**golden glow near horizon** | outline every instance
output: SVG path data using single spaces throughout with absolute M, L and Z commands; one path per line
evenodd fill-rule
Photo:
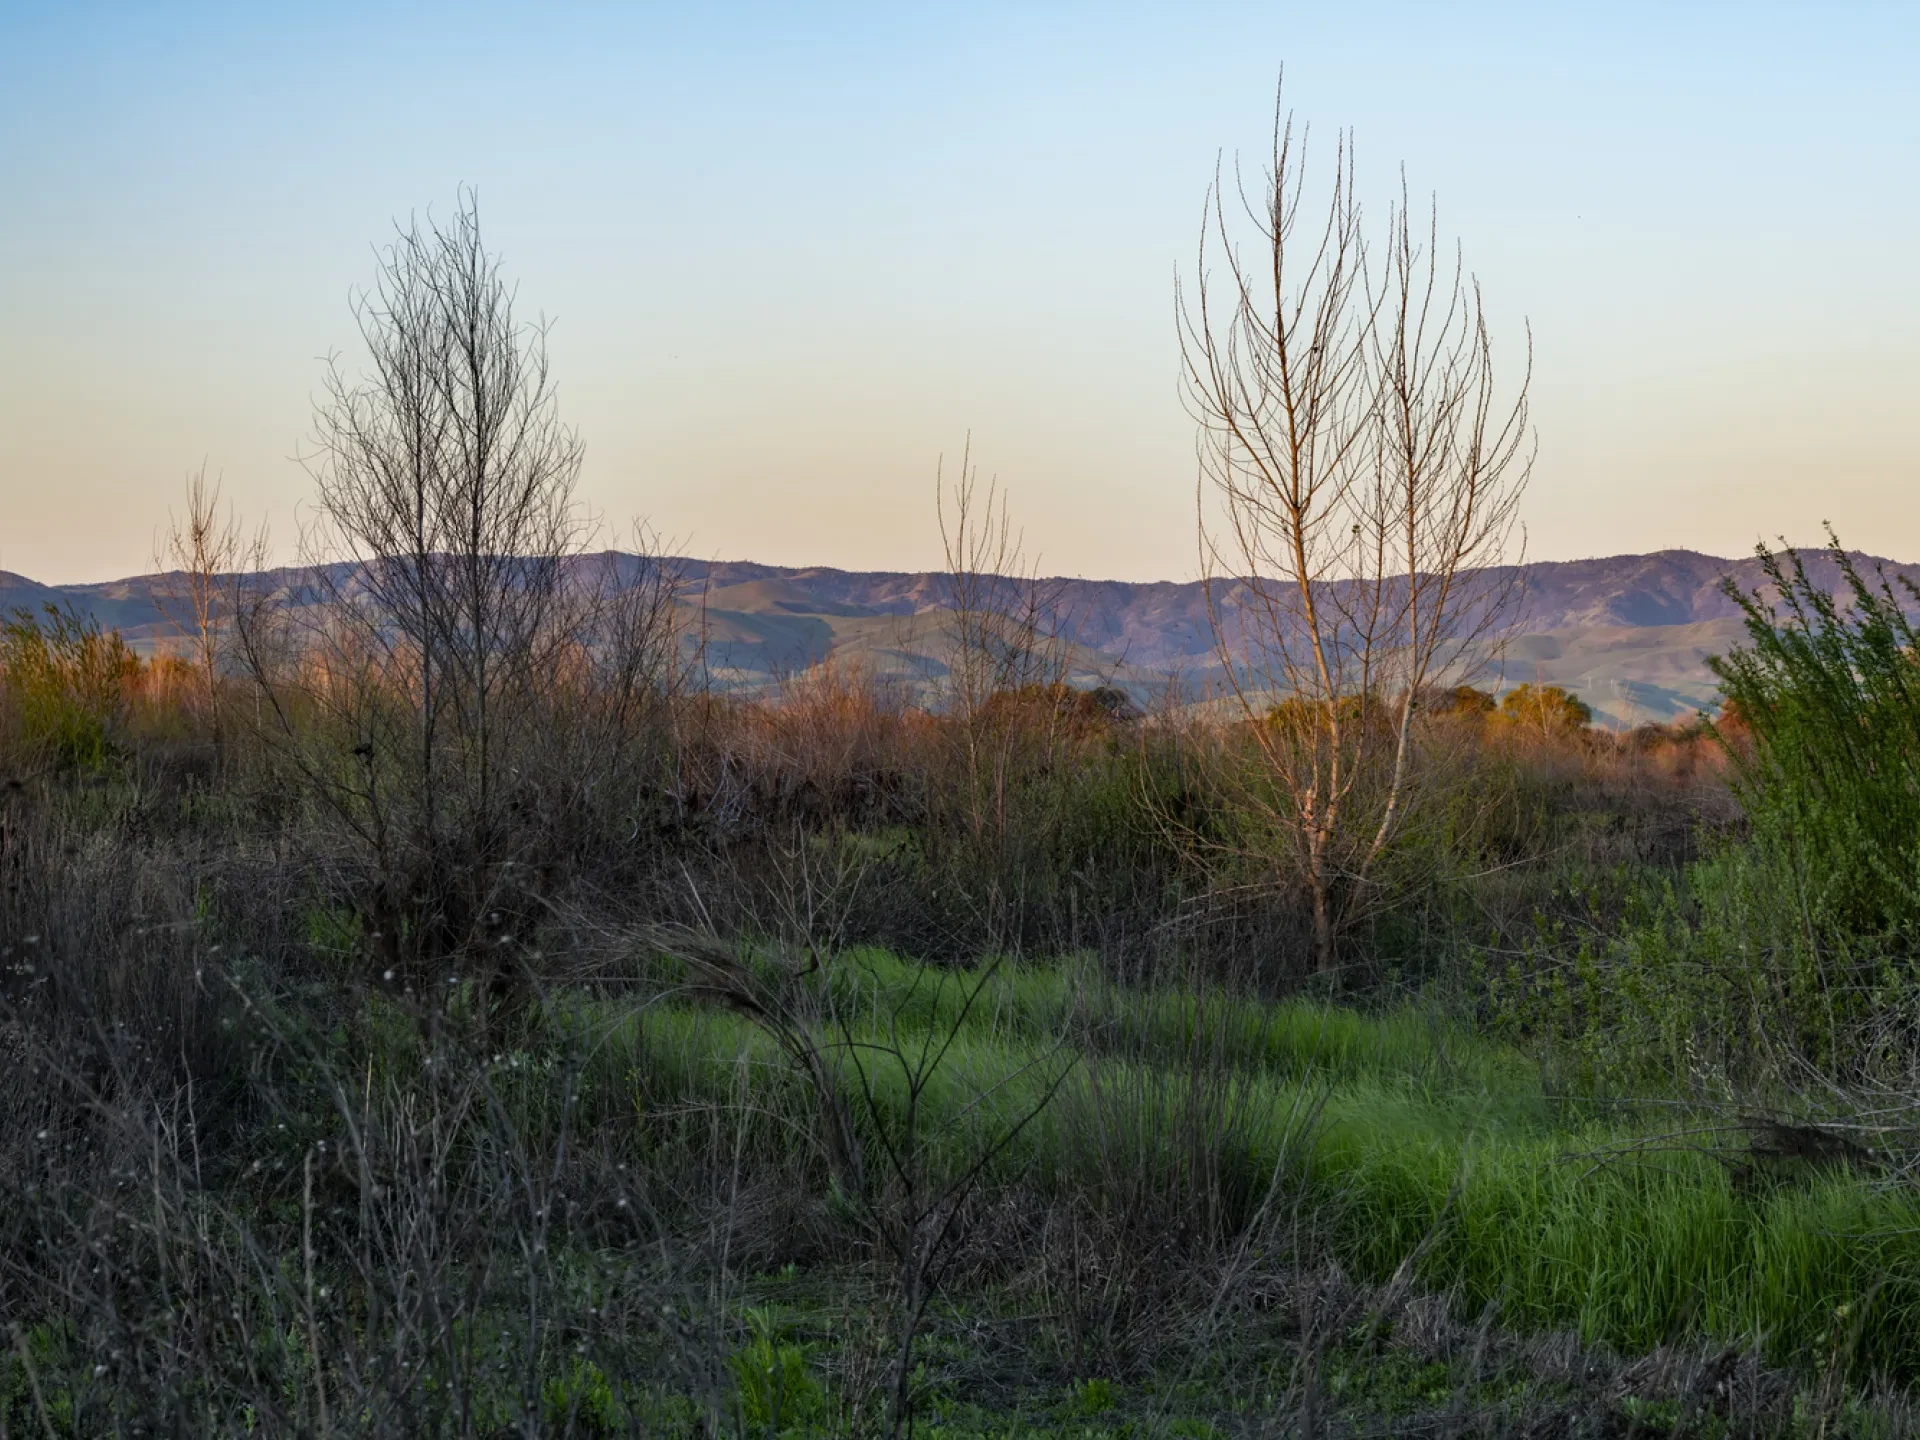
M 908 15 L 856 6 L 616 17 L 594 9 L 482 7 L 471 44 L 393 93 L 350 12 L 267 17 L 197 9 L 103 25 L 79 6 L 0 18 L 0 570 L 57 583 L 142 572 L 187 472 L 206 461 L 245 517 L 270 521 L 281 559 L 293 556 L 308 482 L 295 461 L 324 352 L 356 353 L 347 300 L 391 218 L 477 186 L 488 232 L 531 311 L 547 311 L 563 406 L 588 447 L 584 495 L 618 544 L 637 515 L 694 556 L 910 570 L 938 563 L 932 472 L 972 431 L 975 459 L 1001 480 L 1043 569 L 1092 577 L 1186 579 L 1195 573 L 1192 429 L 1178 402 L 1171 285 L 1190 258 L 1217 147 L 1259 157 L 1280 62 L 1294 107 L 1320 134 L 1355 128 L 1365 192 L 1385 198 L 1403 158 L 1416 195 L 1431 188 L 1499 318 L 1502 363 L 1518 368 L 1531 320 L 1540 462 L 1525 513 L 1536 559 L 1681 548 L 1740 555 L 1762 536 L 1817 542 L 1824 519 L 1861 550 L 1920 559 L 1907 414 L 1920 377 L 1920 280 L 1905 256 L 1920 128 L 1915 20 L 1903 9 L 1741 8 L 1629 6 L 1589 20 L 1494 4 L 1382 26 L 1343 15 L 1225 4 L 1210 12 L 1003 8 Z M 407 21 L 432 55 L 433 13 Z

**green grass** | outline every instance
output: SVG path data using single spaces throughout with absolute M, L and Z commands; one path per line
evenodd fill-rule
M 1098 984 L 1072 964 L 1002 967 L 969 1012 L 926 1094 L 937 1163 L 959 1164 L 988 1128 L 1034 1104 L 1060 1060 L 1074 1062 L 1051 1107 L 1023 1132 L 1001 1167 L 1044 1189 L 1211 1210 L 1211 1222 L 1232 1231 L 1281 1200 L 1358 1279 L 1387 1280 L 1411 1255 L 1422 1284 L 1455 1295 L 1465 1314 L 1496 1304 L 1505 1327 L 1576 1330 L 1583 1340 L 1635 1351 L 1698 1336 L 1759 1345 L 1770 1359 L 1823 1371 L 1839 1360 L 1856 1374 L 1920 1375 L 1920 1200 L 1846 1174 L 1816 1175 L 1760 1193 L 1739 1192 L 1724 1165 L 1703 1151 L 1680 1150 L 1598 1164 L 1592 1153 L 1634 1137 L 1630 1126 L 1549 1096 L 1525 1058 L 1415 1005 L 1378 1015 L 1308 1003 L 1270 1004 L 1177 991 L 1136 994 Z M 772 1043 L 736 1015 L 671 1003 L 613 1018 L 596 1058 L 593 1090 L 601 1124 L 620 1116 L 662 1145 L 717 1106 L 747 1101 L 747 1152 L 806 1145 L 806 1095 Z M 834 984 L 853 1039 L 923 1038 L 960 1022 L 960 986 L 889 955 L 865 951 L 837 962 Z M 876 1124 L 898 1123 L 904 1079 L 883 1060 L 874 1066 Z

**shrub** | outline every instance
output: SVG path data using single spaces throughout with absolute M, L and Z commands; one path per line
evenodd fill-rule
M 790 1426 L 818 1420 L 826 1410 L 826 1394 L 811 1372 L 804 1347 L 781 1338 L 772 1310 L 757 1306 L 748 1313 L 752 1334 L 748 1344 L 734 1356 L 732 1366 L 736 1378 L 742 1419 L 757 1432 L 776 1433 Z
M 1545 923 L 1525 960 L 1501 968 L 1494 1004 L 1530 1027 L 1576 1038 L 1582 1059 L 1628 1084 L 1674 1075 L 1697 1093 L 1725 1095 L 1796 1084 L 1807 1066 L 1828 1079 L 1860 1083 L 1894 1055 L 1912 1018 L 1912 945 L 1920 915 L 1920 672 L 1915 629 L 1886 578 L 1865 578 L 1835 541 L 1829 551 L 1842 583 L 1838 596 L 1820 588 L 1798 554 L 1760 555 L 1767 583 L 1752 595 L 1726 585 L 1744 612 L 1749 645 L 1713 662 L 1727 700 L 1712 732 L 1720 738 L 1746 822 L 1744 831 L 1710 844 L 1677 877 L 1639 887 L 1618 925 L 1584 924 L 1573 955 Z
M 96 622 L 48 603 L 40 616 L 21 608 L 0 623 L 0 676 L 14 729 L 30 764 L 43 763 L 69 769 L 96 770 L 106 763 L 125 714 L 130 684 L 140 675 L 141 664 L 116 631 L 102 631 Z
M 1466 719 L 1483 719 L 1497 711 L 1497 703 L 1492 695 L 1471 685 L 1461 684 L 1439 690 L 1425 700 L 1422 707 L 1428 714 L 1454 716 Z
M 1509 722 L 1547 735 L 1559 735 L 1586 728 L 1592 723 L 1593 713 L 1590 707 L 1562 687 L 1555 685 L 1535 685 L 1523 683 L 1508 693 L 1500 702 L 1500 713 Z
M 1784 865 L 1802 899 L 1807 927 L 1829 940 L 1906 932 L 1920 916 L 1920 640 L 1884 575 L 1869 583 L 1834 539 L 1829 550 L 1846 586 L 1845 602 L 1816 585 L 1797 552 L 1787 552 L 1787 566 L 1763 550 L 1759 555 L 1776 602 L 1726 586 L 1743 611 L 1751 645 L 1713 663 L 1745 743 L 1734 746 L 1736 787 L 1750 820 L 1753 843 Z

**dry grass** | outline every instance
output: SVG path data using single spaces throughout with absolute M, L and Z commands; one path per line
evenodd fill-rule
M 819 672 L 767 703 L 676 691 L 630 711 L 617 765 L 582 756 L 605 711 L 565 719 L 540 748 L 504 757 L 526 784 L 487 863 L 525 862 L 511 921 L 457 926 L 429 964 L 387 972 L 380 930 L 432 918 L 452 894 L 391 863 L 248 718 L 249 695 L 225 692 L 230 741 L 216 756 L 198 691 L 162 662 L 131 669 L 108 710 L 102 754 L 60 758 L 0 690 L 0 1054 L 0 1310 L 15 1324 L 0 1411 L 14 1431 L 343 1434 L 712 1433 L 763 1423 L 743 1354 L 784 1367 L 806 1344 L 746 1314 L 788 1264 L 831 1289 L 816 1305 L 864 1338 L 795 1362 L 821 1386 L 814 1430 L 846 1434 L 959 1400 L 936 1382 L 951 1369 L 1021 1414 L 1027 1390 L 1100 1375 L 1166 1392 L 1132 1411 L 1137 1433 L 1166 1433 L 1180 1409 L 1259 1405 L 1303 1434 L 1364 1424 L 1355 1376 L 1375 1362 L 1444 1368 L 1451 1397 L 1422 1411 L 1423 1433 L 1549 1433 L 1579 1405 L 1730 1417 L 1788 1434 L 1808 1384 L 1688 1339 L 1634 1362 L 1538 1333 L 1547 1311 L 1479 1325 L 1471 1247 L 1392 1205 L 1391 1150 L 1335 1205 L 1299 1178 L 1334 1116 L 1328 1087 L 1254 1085 L 1246 1006 L 1298 987 L 1311 961 L 1297 888 L 1257 849 L 1218 774 L 1231 729 L 1059 704 L 1043 690 L 984 706 L 969 722 L 921 710 L 856 674 Z M 1369 1003 L 1383 978 L 1467 988 L 1465 932 L 1524 928 L 1569 870 L 1672 866 L 1726 809 L 1708 742 L 1692 733 L 1542 738 L 1433 725 L 1435 821 L 1410 846 L 1393 905 L 1353 935 L 1347 997 Z M 792 1011 L 806 1044 L 760 1057 L 678 1015 L 683 978 L 631 943 L 666 926 L 722 937 L 729 955 L 793 978 L 875 942 L 930 961 L 926 995 L 960 984 L 953 960 L 1081 953 L 1084 970 L 1007 969 L 956 1019 L 948 999 L 910 999 L 885 1037 L 845 1007 Z M 1425 1258 L 1401 1275 L 1343 1241 L 1338 1221 L 1362 1202 L 1389 1207 L 1372 1229 Z M 1035 1092 L 1034 1060 L 1071 1041 L 1071 1078 Z M 1536 1390 L 1490 1401 L 1491 1377 L 1529 1371 Z M 855 1136 L 832 1162 L 830 1112 Z M 810 1102 L 795 1104 L 790 1076 L 813 1074 Z

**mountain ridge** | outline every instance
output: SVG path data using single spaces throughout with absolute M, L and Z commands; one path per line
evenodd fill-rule
M 1758 556 L 1735 559 L 1676 549 L 1499 568 L 1523 581 L 1523 596 L 1503 664 L 1487 678 L 1498 689 L 1526 680 L 1562 684 L 1582 695 L 1605 723 L 1623 725 L 1712 707 L 1717 689 L 1706 659 L 1741 642 L 1741 609 L 1722 589 L 1725 577 L 1751 593 L 1765 580 Z M 707 618 L 710 656 L 723 682 L 752 688 L 832 658 L 863 662 L 881 674 L 922 681 L 945 671 L 933 616 L 946 609 L 947 577 L 940 571 L 859 570 L 684 558 L 665 559 L 691 588 Z M 1076 677 L 1110 677 L 1144 692 L 1180 679 L 1203 688 L 1218 668 L 1202 581 L 1114 581 L 1057 575 L 1041 581 L 1076 635 Z M 53 602 L 119 629 L 138 650 L 161 648 L 176 634 L 164 604 L 183 584 L 177 571 L 53 586 L 0 570 L 0 614 Z M 1845 589 L 1838 566 L 1825 550 L 1800 554 L 1814 582 L 1831 594 Z M 311 583 L 311 567 L 280 567 L 260 573 L 294 604 Z M 1920 582 L 1920 566 L 1849 551 L 1860 570 Z M 579 564 L 636 565 L 640 557 L 609 550 L 579 558 Z

